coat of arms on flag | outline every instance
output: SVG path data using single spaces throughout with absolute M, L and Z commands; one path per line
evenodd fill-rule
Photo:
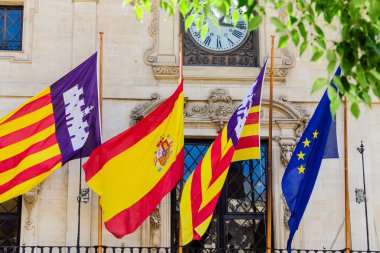
M 165 166 L 170 157 L 171 153 L 173 152 L 171 149 L 173 145 L 173 142 L 169 134 L 166 138 L 163 136 L 162 135 L 157 145 L 157 150 L 155 154 L 155 157 L 154 162 L 157 168 L 158 173 L 159 172 L 162 170 L 162 166 Z

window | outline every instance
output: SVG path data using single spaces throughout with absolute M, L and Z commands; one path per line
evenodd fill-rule
M 210 226 L 203 238 L 199 241 L 194 241 L 187 246 L 188 251 L 193 252 L 200 250 L 207 252 L 213 252 L 217 249 L 246 249 L 256 252 L 264 252 L 266 249 L 266 183 L 267 143 L 262 141 L 261 146 L 261 161 L 257 160 L 250 160 L 232 163 L 223 189 Z M 212 141 L 205 141 L 187 140 L 185 143 L 185 165 L 184 180 L 186 180 L 204 155 Z M 172 247 L 178 246 L 179 194 L 180 196 L 180 184 L 176 188 L 172 193 Z
M 6 202 L 0 203 L 0 246 L 18 246 L 20 241 L 21 214 L 21 197 L 17 197 Z
M 21 51 L 22 48 L 23 12 L 23 6 L 0 6 L 0 50 L 17 51 Z

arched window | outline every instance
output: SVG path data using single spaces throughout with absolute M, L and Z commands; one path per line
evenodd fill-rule
M 266 237 L 265 233 L 266 225 L 266 184 L 267 142 L 261 141 L 261 160 L 250 160 L 232 163 L 223 189 L 209 229 L 201 240 L 192 242 L 186 247 L 191 253 L 199 250 L 211 252 L 217 249 L 248 249 L 258 252 L 264 252 L 266 248 Z M 186 180 L 204 155 L 212 142 L 208 140 L 185 140 L 185 165 L 184 180 Z M 178 236 L 179 202 L 180 188 L 178 184 L 176 188 L 172 193 L 172 247 L 178 247 Z
M 16 198 L 12 199 L 2 203 L 0 203 L 0 246 L 18 246 L 20 242 L 20 238 L 21 216 L 21 196 Z

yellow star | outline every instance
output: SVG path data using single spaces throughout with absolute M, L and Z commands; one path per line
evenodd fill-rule
M 303 161 L 304 159 L 305 153 L 301 153 L 303 152 L 301 150 L 299 154 L 296 155 L 298 156 L 298 160 L 302 159 Z
M 304 174 L 306 168 L 305 167 L 304 168 L 302 164 L 298 169 L 299 173 L 298 171 L 299 174 Z
M 304 142 L 302 142 L 304 145 L 304 147 L 311 147 L 309 146 L 310 142 L 307 138 L 306 138 Z
M 316 130 L 315 130 L 313 134 L 313 139 L 317 139 L 318 137 L 319 132 Z

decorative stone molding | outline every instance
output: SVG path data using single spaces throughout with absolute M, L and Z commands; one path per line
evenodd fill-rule
M 38 11 L 38 0 L 15 0 L 17 1 L 0 1 L 0 4 L 9 4 L 12 2 L 12 4 L 23 5 L 24 9 L 23 10 L 23 22 L 22 45 L 22 51 L 0 51 L 0 59 L 10 60 L 10 62 L 25 63 L 30 63 L 32 56 L 32 47 L 34 27 L 34 16 Z
M 281 194 L 282 205 L 284 214 L 283 221 L 285 225 L 286 228 L 289 229 L 288 222 L 290 218 L 291 212 L 290 214 L 290 210 L 286 202 L 286 200 L 283 194 Z
M 39 196 L 42 189 L 42 185 L 38 185 L 35 187 L 30 191 L 23 195 L 23 203 L 24 203 L 27 210 L 27 216 L 25 224 L 25 229 L 28 230 L 29 230 L 33 229 L 31 215 L 32 210 L 34 207 L 37 201 Z
M 285 168 L 288 164 L 293 153 L 297 142 L 297 139 L 292 137 L 276 137 L 275 140 L 279 143 L 281 150 L 281 161 Z
M 214 89 L 208 98 L 208 103 L 204 105 L 197 104 L 185 110 L 185 117 L 194 118 L 207 118 L 212 122 L 216 123 L 216 128 L 217 132 L 220 132 L 228 121 L 233 113 L 235 109 L 232 98 L 226 90 L 222 89 Z
M 156 64 L 152 66 L 152 68 L 153 72 L 156 79 L 160 79 L 164 78 L 169 79 L 178 78 L 179 72 L 179 67 L 175 65 L 160 65 Z
M 152 38 L 153 44 L 153 46 L 144 53 L 144 62 L 146 65 L 151 66 L 156 62 L 157 62 L 158 44 L 158 34 L 159 30 L 158 21 L 158 14 L 157 1 L 153 0 L 152 2 L 151 11 L 152 18 L 151 23 L 148 29 L 149 33 L 149 34 Z
M 132 111 L 130 115 L 130 126 L 132 126 L 139 122 L 145 116 L 147 116 L 143 113 L 147 110 L 145 109 L 149 108 L 149 107 L 160 99 L 160 97 L 158 93 L 155 93 L 151 94 L 151 101 L 147 102 L 143 104 L 137 105 Z

